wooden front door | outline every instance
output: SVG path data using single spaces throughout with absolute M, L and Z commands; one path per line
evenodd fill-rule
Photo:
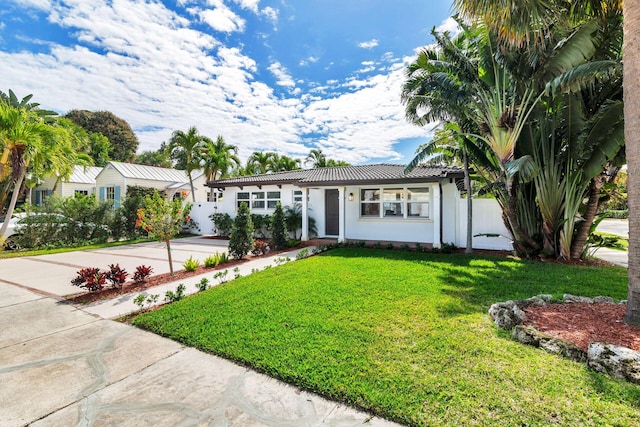
M 328 190 L 325 190 L 325 234 L 335 236 L 339 235 L 339 220 L 340 216 L 339 209 L 339 191 L 336 189 L 332 189 Z

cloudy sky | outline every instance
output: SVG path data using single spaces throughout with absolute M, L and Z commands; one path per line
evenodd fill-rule
M 404 163 L 411 159 L 417 146 L 429 138 L 429 130 L 406 123 L 400 97 L 404 68 L 414 56 L 416 49 L 432 42 L 430 31 L 432 27 L 452 28 L 450 0 L 1 0 L 0 19 L 0 90 L 12 89 L 19 98 L 31 93 L 43 107 L 64 113 L 71 109 L 107 110 L 128 121 L 140 139 L 139 151 L 157 149 L 176 129 L 185 130 L 195 125 L 201 133 L 214 138 L 221 134 L 227 142 L 240 146 L 242 159 L 253 151 L 274 151 L 301 159 L 313 148 L 320 148 L 330 157 L 358 164 L 381 162 Z

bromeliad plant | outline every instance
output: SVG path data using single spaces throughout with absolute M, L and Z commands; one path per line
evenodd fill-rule
M 197 270 L 200 265 L 200 261 L 192 257 L 191 255 L 184 263 L 183 265 L 184 269 L 188 272 L 192 272 Z
M 170 200 L 166 199 L 156 192 L 153 196 L 145 196 L 145 207 L 138 209 L 136 225 L 142 228 L 148 232 L 149 236 L 160 242 L 165 242 L 167 250 L 171 276 L 174 274 L 172 261 L 170 240 L 179 234 L 181 227 L 190 220 L 189 214 L 192 207 L 191 203 L 184 203 L 183 199 Z

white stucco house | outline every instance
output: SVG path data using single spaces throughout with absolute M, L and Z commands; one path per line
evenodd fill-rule
M 207 186 L 211 188 L 211 203 L 197 204 L 195 208 L 206 209 L 208 214 L 215 212 L 228 213 L 233 217 L 240 203 L 247 203 L 252 213 L 271 214 L 279 200 L 283 206 L 301 203 L 303 216 L 302 239 L 308 240 L 307 226 L 310 215 L 315 219 L 319 237 L 335 238 L 341 241 L 377 241 L 417 243 L 427 246 L 439 247 L 444 243 L 453 243 L 462 248 L 466 243 L 466 199 L 462 199 L 457 184 L 464 178 L 462 169 L 454 167 L 417 167 L 408 174 L 404 174 L 405 165 L 385 164 L 310 169 L 232 178 L 208 182 Z M 474 236 L 474 248 L 499 249 L 512 249 L 510 239 L 501 219 L 500 208 L 494 200 L 474 201 L 474 234 L 497 234 L 504 237 L 499 239 L 482 236 Z
M 156 189 L 167 193 L 168 198 L 180 193 L 186 193 L 188 199 L 191 199 L 191 189 L 186 171 L 166 168 L 111 161 L 104 168 L 75 166 L 73 174 L 69 179 L 60 181 L 54 190 L 56 178 L 48 178 L 32 192 L 32 203 L 38 205 L 42 203 L 45 198 L 53 194 L 63 197 L 73 196 L 77 194 L 95 194 L 99 200 L 112 200 L 115 207 L 119 207 L 126 194 L 127 186 L 137 186 Z M 206 201 L 208 196 L 208 190 L 205 186 L 206 178 L 202 171 L 193 171 L 192 176 L 195 191 L 196 201 Z

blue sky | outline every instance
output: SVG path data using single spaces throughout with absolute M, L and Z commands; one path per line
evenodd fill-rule
M 11 89 L 20 97 L 30 94 L 44 107 L 63 113 L 71 109 L 107 110 L 128 121 L 140 139 L 139 151 L 157 149 L 176 129 L 185 130 L 194 124 L 202 134 L 212 137 L 222 135 L 227 142 L 239 146 L 242 160 L 253 151 L 274 151 L 301 159 L 313 148 L 320 148 L 330 157 L 358 164 L 381 162 L 405 163 L 411 159 L 417 146 L 429 138 L 431 130 L 406 123 L 400 97 L 404 69 L 419 48 L 432 42 L 430 28 L 454 29 L 449 0 L 89 0 L 4 0 L 0 12 L 0 78 L 5 92 Z

